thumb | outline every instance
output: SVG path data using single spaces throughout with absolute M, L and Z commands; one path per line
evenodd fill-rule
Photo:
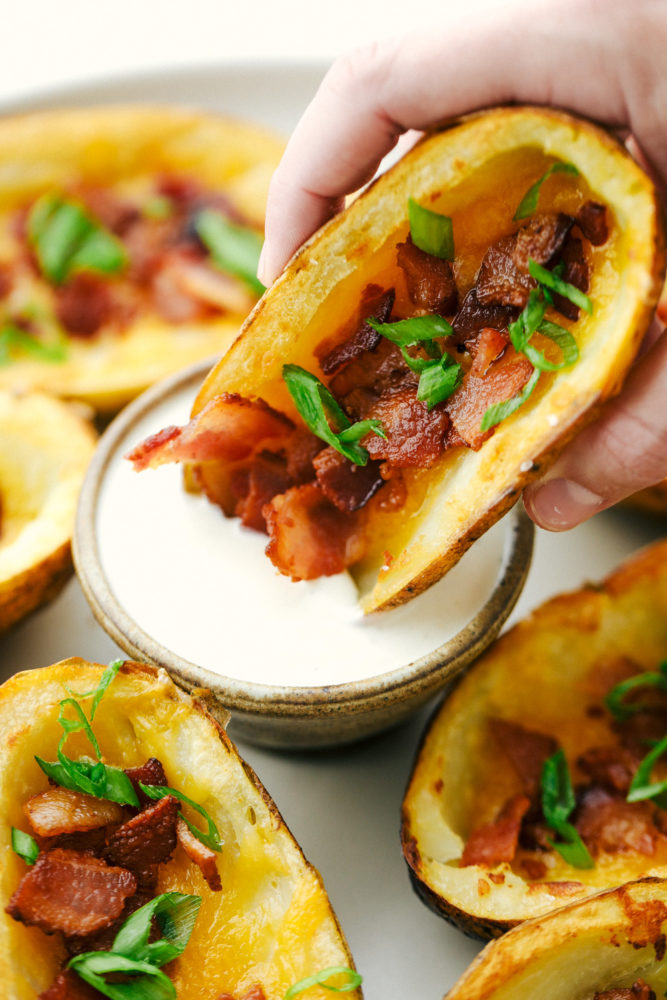
M 581 432 L 566 448 L 544 478 L 528 487 L 524 493 L 524 503 L 531 518 L 541 527 L 554 531 L 566 530 L 634 493 L 667 477 L 667 335 L 664 331 L 634 367 L 620 394 L 604 406 L 599 419 Z

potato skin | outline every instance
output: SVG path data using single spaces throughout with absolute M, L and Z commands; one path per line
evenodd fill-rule
M 201 704 L 175 687 L 164 671 L 129 661 L 123 665 L 100 704 L 93 723 L 106 761 L 123 767 L 134 766 L 155 755 L 163 762 L 169 782 L 206 807 L 217 823 L 224 846 L 218 861 L 223 893 L 211 893 L 197 868 L 179 851 L 160 871 L 158 892 L 174 890 L 199 894 L 203 899 L 198 921 L 185 953 L 168 968 L 180 997 L 210 997 L 226 991 L 239 997 L 254 983 L 261 982 L 268 997 L 282 997 L 290 985 L 322 968 L 334 965 L 352 966 L 352 960 L 318 873 L 308 864 L 272 800 L 250 766 L 241 760 L 225 732 Z M 3 899 L 8 900 L 26 867 L 11 848 L 10 826 L 27 829 L 22 807 L 27 798 L 46 787 L 46 779 L 34 760 L 35 753 L 52 760 L 61 730 L 57 722 L 59 700 L 66 696 L 64 683 L 75 691 L 92 689 L 98 682 L 104 667 L 75 658 L 51 666 L 15 675 L 0 688 L 0 802 L 3 808 L 0 829 L 0 883 Z M 3 912 L 0 916 L 0 978 L 8 1000 L 32 1000 L 52 982 L 62 956 L 56 940 L 16 922 Z M 76 735 L 65 749 L 72 754 L 89 752 Z M 359 989 L 349 995 L 360 1000 Z M 318 1000 L 327 994 L 316 990 Z
M 608 723 L 587 713 L 589 703 L 599 704 L 610 685 L 609 670 L 625 656 L 647 671 L 667 657 L 667 540 L 650 546 L 617 569 L 602 583 L 551 599 L 495 642 L 448 694 L 427 728 L 408 785 L 402 809 L 402 845 L 413 883 L 421 899 L 435 911 L 474 936 L 494 938 L 519 923 L 567 903 L 642 875 L 667 875 L 667 854 L 660 847 L 653 858 L 635 853 L 620 854 L 590 870 L 574 869 L 563 863 L 548 876 L 551 882 L 532 882 L 503 863 L 492 870 L 500 884 L 489 879 L 489 869 L 481 866 L 455 867 L 448 863 L 460 858 L 463 845 L 472 827 L 487 820 L 499 804 L 490 792 L 492 778 L 500 800 L 509 790 L 510 770 L 489 742 L 485 721 L 491 715 L 512 720 L 530 719 L 530 728 L 555 735 L 571 760 L 589 746 L 609 742 Z
M 544 379 L 529 401 L 501 424 L 478 452 L 447 451 L 431 469 L 408 472 L 408 504 L 395 514 L 374 512 L 368 555 L 351 570 L 360 589 L 360 603 L 365 613 L 397 606 L 431 585 L 454 565 L 470 545 L 515 503 L 524 487 L 545 471 L 572 436 L 597 415 L 602 402 L 619 390 L 649 322 L 662 285 L 664 265 L 662 220 L 655 189 L 615 139 L 593 124 L 558 111 L 527 107 L 497 108 L 472 115 L 423 140 L 349 206 L 345 212 L 325 225 L 297 254 L 250 315 L 234 345 L 208 377 L 196 401 L 193 414 L 222 390 L 260 397 L 299 419 L 280 379 L 284 362 L 299 364 L 318 374 L 316 347 L 352 315 L 368 283 L 391 284 L 394 246 L 406 237 L 408 197 L 453 217 L 465 220 L 470 207 L 501 187 L 503 207 L 489 221 L 489 243 L 513 230 L 512 214 L 526 188 L 554 157 L 574 164 L 593 197 L 607 204 L 614 217 L 613 237 L 596 258 L 590 292 L 596 310 L 593 317 L 580 317 L 575 329 L 581 357 L 574 367 Z M 395 557 L 387 567 L 386 551 Z

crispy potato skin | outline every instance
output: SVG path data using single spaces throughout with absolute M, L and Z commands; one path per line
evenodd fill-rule
M 79 490 L 95 446 L 96 436 L 90 424 L 67 404 L 37 393 L 24 396 L 0 390 L 0 634 L 58 593 L 72 572 L 71 539 Z
M 198 870 L 179 849 L 161 870 L 158 892 L 174 890 L 199 894 L 203 897 L 198 921 L 184 955 L 168 967 L 180 997 L 206 998 L 226 992 L 241 997 L 253 983 L 261 982 L 268 997 L 282 997 L 290 985 L 313 972 L 332 965 L 352 966 L 352 960 L 318 873 L 306 861 L 273 802 L 250 766 L 241 760 L 225 732 L 201 704 L 175 687 L 164 671 L 130 662 L 124 664 L 99 706 L 94 725 L 106 761 L 123 767 L 134 766 L 155 755 L 163 762 L 169 781 L 207 809 L 219 827 L 224 847 L 217 863 L 223 883 L 223 893 L 211 893 Z M 77 690 L 91 690 L 99 681 L 103 667 L 74 658 L 52 666 L 15 675 L 0 688 L 0 800 L 3 804 L 0 831 L 0 882 L 3 899 L 8 900 L 26 867 L 11 848 L 10 826 L 27 827 L 22 807 L 27 798 L 46 787 L 46 780 L 34 759 L 35 753 L 52 760 L 61 730 L 57 722 L 59 700 L 66 696 L 64 683 Z M 16 922 L 3 912 L 0 916 L 0 980 L 7 1000 L 32 1000 L 51 983 L 63 956 L 56 940 Z M 67 753 L 86 753 L 90 749 L 77 736 L 66 746 Z M 359 989 L 349 995 L 361 1000 Z
M 574 869 L 562 861 L 546 875 L 550 882 L 576 883 L 557 892 L 544 881 L 533 882 L 504 863 L 492 871 L 496 881 L 489 879 L 489 869 L 479 866 L 455 866 L 471 828 L 493 817 L 516 778 L 487 732 L 488 716 L 526 722 L 531 728 L 556 736 L 572 761 L 590 745 L 603 745 L 613 741 L 606 718 L 587 713 L 590 704 L 599 705 L 604 694 L 615 683 L 614 672 L 626 656 L 647 671 L 667 656 L 667 540 L 649 547 L 615 571 L 602 584 L 553 598 L 504 635 L 478 660 L 445 699 L 427 729 L 410 778 L 402 808 L 402 845 L 415 890 L 428 906 L 475 937 L 495 937 L 519 923 L 577 899 L 643 875 L 667 875 L 667 853 L 659 846 L 653 858 L 631 852 L 600 858 L 592 870 Z
M 97 187 L 174 172 L 188 176 L 215 190 L 223 191 L 246 218 L 262 227 L 269 180 L 282 152 L 282 139 L 256 125 L 177 107 L 130 105 L 40 112 L 0 119 L 0 229 L 3 215 L 46 191 L 65 189 L 78 182 Z M 89 403 L 99 412 L 112 413 L 156 381 L 199 360 L 216 357 L 233 342 L 244 315 L 230 314 L 177 326 L 161 321 L 156 315 L 137 319 L 123 334 L 107 333 L 88 341 L 71 338 L 66 361 L 57 363 L 23 360 L 0 367 L 0 388 L 41 389 Z
M 366 613 L 395 606 L 424 590 L 451 568 L 471 544 L 514 504 L 524 487 L 544 472 L 575 433 L 596 416 L 603 402 L 619 390 L 652 315 L 663 280 L 664 258 L 661 216 L 654 187 L 615 139 L 597 126 L 555 110 L 511 106 L 476 114 L 426 138 L 373 184 L 340 215 L 322 228 L 294 257 L 280 277 L 251 313 L 234 345 L 207 378 L 196 401 L 194 414 L 221 390 L 259 396 L 293 416 L 297 415 L 280 378 L 284 362 L 296 363 L 317 372 L 316 346 L 346 326 L 370 281 L 386 287 L 401 280 L 394 262 L 396 244 L 407 236 L 406 208 L 409 197 L 452 217 L 456 239 L 467 245 L 473 265 L 485 234 L 485 246 L 516 228 L 512 215 L 525 191 L 555 158 L 575 164 L 588 195 L 607 204 L 614 219 L 611 240 L 595 254 L 590 294 L 596 308 L 593 317 L 581 316 L 574 327 L 581 358 L 573 368 L 542 379 L 529 401 L 501 424 L 478 452 L 450 450 L 428 471 L 412 470 L 407 477 L 409 503 L 395 514 L 375 512 L 368 555 L 351 570 L 360 588 L 360 604 Z M 460 280 L 464 292 L 474 281 L 472 264 Z M 492 209 L 488 207 L 496 191 L 504 192 Z M 387 550 L 395 556 L 389 568 L 384 565 Z M 483 219 L 476 205 L 487 205 Z
M 527 921 L 498 940 L 488 944 L 446 996 L 446 1000 L 517 1000 L 530 996 L 531 984 L 538 983 L 542 1000 L 570 1000 L 575 996 L 590 996 L 614 987 L 630 987 L 641 976 L 660 997 L 667 986 L 667 970 L 663 961 L 667 920 L 667 881 L 657 878 L 646 878 L 602 893 L 590 899 L 566 906 L 537 919 Z

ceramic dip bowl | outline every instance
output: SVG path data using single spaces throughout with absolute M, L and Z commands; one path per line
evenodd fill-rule
M 328 746 L 354 741 L 398 723 L 423 704 L 485 649 L 498 633 L 521 592 L 532 554 L 533 528 L 521 505 L 487 532 L 442 580 L 411 602 L 388 612 L 364 617 L 357 607 L 355 586 L 347 574 L 297 584 L 278 574 L 264 554 L 266 537 L 238 524 L 201 496 L 184 491 L 181 467 L 171 465 L 137 474 L 123 456 L 142 439 L 167 425 L 187 423 L 193 399 L 209 366 L 200 364 L 150 389 L 116 417 L 103 436 L 82 489 L 74 540 L 75 565 L 85 594 L 99 623 L 130 657 L 164 667 L 184 689 L 208 688 L 232 714 L 232 735 L 260 745 L 285 749 Z

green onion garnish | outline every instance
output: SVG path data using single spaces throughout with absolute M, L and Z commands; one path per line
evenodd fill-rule
M 64 685 L 69 694 L 74 698 L 83 699 L 93 697 L 90 713 L 90 720 L 93 721 L 98 706 L 105 692 L 117 674 L 124 661 L 120 658 L 109 663 L 104 671 L 97 687 L 90 691 L 77 693 L 70 690 L 68 686 Z
M 257 295 L 261 296 L 266 289 L 256 276 L 257 267 L 262 246 L 262 238 L 253 230 L 230 222 L 218 212 L 211 209 L 204 209 L 196 214 L 194 225 L 198 235 L 211 254 L 212 261 L 223 271 L 239 278 Z
M 531 258 L 529 262 L 529 272 L 533 278 L 543 285 L 567 299 L 590 314 L 594 311 L 591 299 L 583 292 L 570 283 L 564 281 L 551 271 L 541 266 Z
M 453 234 L 452 219 L 445 215 L 438 213 L 418 204 L 414 199 L 408 198 L 408 211 L 412 241 L 418 248 L 427 253 L 445 260 L 452 261 L 455 257 Z
M 441 352 L 435 338 L 451 336 L 453 332 L 451 325 L 439 315 L 428 315 L 398 321 L 391 323 L 380 323 L 372 319 L 367 320 L 368 324 L 379 333 L 401 348 L 404 359 L 408 367 L 420 374 L 417 398 L 426 403 L 429 410 L 449 397 L 459 386 L 462 374 L 461 366 L 446 352 Z M 405 348 L 420 345 L 431 358 L 412 358 Z
M 422 371 L 419 382 L 417 394 L 417 399 L 426 403 L 429 410 L 439 403 L 450 397 L 461 383 L 461 376 L 462 370 L 460 364 L 456 363 L 447 353 L 443 353 L 442 359 L 428 362 Z
M 13 324 L 9 323 L 0 328 L 0 366 L 10 363 L 15 360 L 16 355 L 26 354 L 36 357 L 40 360 L 50 362 L 61 362 L 66 358 L 67 350 L 65 342 L 44 343 L 28 332 Z
M 126 920 L 117 934 L 110 951 L 87 952 L 73 957 L 66 966 L 110 1000 L 173 1000 L 177 994 L 173 982 L 159 967 L 183 953 L 191 935 L 201 902 L 201 897 L 170 892 L 157 897 L 139 909 Z M 154 920 L 164 937 L 148 943 Z M 128 978 L 120 981 L 117 974 L 126 974 Z M 114 978 L 110 981 L 103 977 L 114 973 Z
M 642 801 L 649 798 L 654 799 L 659 807 L 667 810 L 667 780 L 652 783 L 650 779 L 652 769 L 657 761 L 667 749 L 667 735 L 657 743 L 643 759 L 638 768 L 631 783 L 627 797 L 628 802 Z
M 567 821 L 576 804 L 564 750 L 560 749 L 544 762 L 541 778 L 542 794 L 542 808 L 546 823 L 558 834 L 561 840 L 557 842 L 549 840 L 550 845 L 571 865 L 578 868 L 594 868 L 594 861 L 575 827 Z
M 40 268 L 45 277 L 57 285 L 62 284 L 73 272 L 85 270 L 114 273 L 124 268 L 127 262 L 127 255 L 119 240 L 90 216 L 79 203 L 51 193 L 42 196 L 35 202 L 28 216 L 28 239 L 34 247 Z
M 329 967 L 301 980 L 290 987 L 285 994 L 283 1000 L 289 1000 L 314 986 L 318 985 L 333 992 L 348 992 L 356 989 L 362 984 L 362 976 L 354 970 L 347 967 Z M 338 986 L 332 984 L 327 981 L 335 976 L 346 976 L 348 981 L 342 985 Z
M 514 215 L 513 220 L 517 221 L 529 216 L 535 212 L 537 207 L 540 190 L 543 183 L 551 176 L 556 173 L 568 173 L 576 176 L 580 173 L 574 165 L 567 162 L 557 161 L 551 165 L 541 178 L 540 178 L 531 186 L 523 197 Z
M 642 703 L 635 703 L 625 704 L 624 700 L 626 695 L 633 690 L 643 687 L 654 687 L 667 692 L 667 659 L 659 665 L 658 671 L 644 672 L 633 676 L 615 685 L 607 694 L 604 699 L 605 706 L 616 720 L 621 722 L 625 721 L 633 715 L 647 707 Z
M 31 835 L 12 826 L 11 829 L 11 841 L 12 849 L 29 865 L 33 865 L 37 859 L 39 854 L 39 846 Z
M 207 832 L 202 831 L 192 823 L 180 811 L 179 814 L 190 830 L 201 842 L 214 851 L 218 852 L 222 850 L 221 840 L 217 826 L 204 807 L 189 798 L 183 793 L 178 790 L 166 786 L 148 785 L 139 782 L 139 786 L 146 795 L 155 800 L 171 795 L 188 805 L 205 818 L 208 825 Z
M 518 394 L 508 400 L 497 403 L 488 408 L 485 412 L 480 425 L 481 430 L 485 431 L 495 426 L 512 414 L 525 403 L 530 396 L 540 376 L 540 371 L 535 369 L 528 382 Z
M 314 375 L 297 365 L 289 364 L 283 366 L 282 372 L 283 378 L 298 411 L 309 429 L 317 436 L 333 447 L 356 465 L 365 466 L 370 458 L 367 449 L 357 443 L 365 434 L 372 432 L 381 437 L 387 438 L 379 420 L 365 420 L 352 424 L 327 387 Z M 340 430 L 334 431 L 329 423 L 330 418 Z
M 432 341 L 436 338 L 452 336 L 453 332 L 451 325 L 439 315 L 426 315 L 397 321 L 392 323 L 381 323 L 371 318 L 366 321 L 371 327 L 398 346 L 403 347 L 412 346 L 422 342 Z

